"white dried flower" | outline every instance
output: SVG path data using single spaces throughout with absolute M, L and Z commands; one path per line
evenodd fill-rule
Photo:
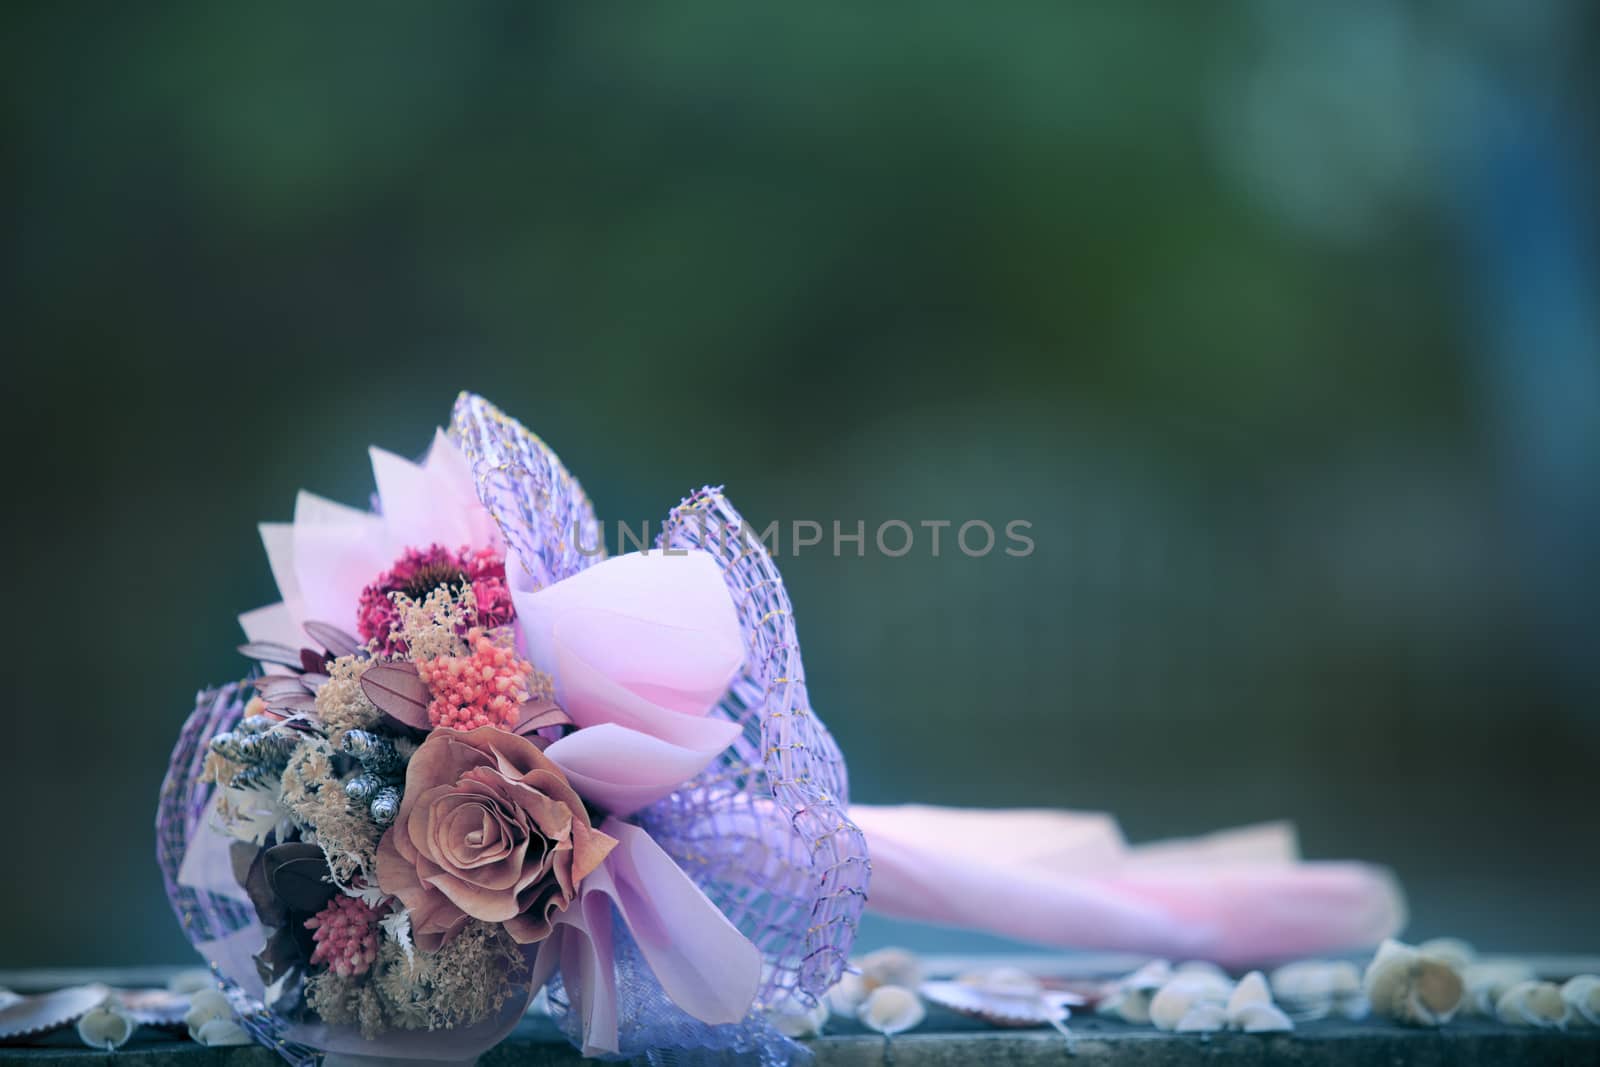
M 1557 984 L 1544 981 L 1523 981 L 1512 986 L 1501 995 L 1496 1004 L 1496 1017 L 1506 1025 L 1551 1029 L 1564 1028 L 1571 1010 Z
M 1363 989 L 1375 1013 L 1406 1025 L 1437 1026 L 1449 1021 L 1460 1007 L 1464 997 L 1464 984 L 1461 976 L 1445 961 L 1421 954 L 1414 948 L 1392 940 L 1385 940 L 1364 975 Z

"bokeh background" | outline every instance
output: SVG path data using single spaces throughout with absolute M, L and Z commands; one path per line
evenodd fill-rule
M 417 454 L 462 387 L 486 393 L 556 445 L 607 519 L 653 520 L 699 483 L 723 483 L 751 520 L 1031 520 L 1032 556 L 786 557 L 816 705 L 850 756 L 855 799 L 1111 809 L 1135 841 L 1280 816 L 1297 820 L 1307 854 L 1390 863 L 1410 889 L 1415 936 L 1457 932 L 1487 948 L 1600 949 L 1600 333 L 1596 308 L 1597 6 L 1578 0 L 1395 4 L 1378 0 L 1220 1 L 1206 4 L 647 6 L 436 3 L 12 5 L 0 10 L 7 679 L 0 772 L 0 962 L 8 967 L 187 960 L 152 858 L 152 812 L 170 744 L 197 687 L 238 675 L 236 612 L 276 599 L 253 524 L 288 517 L 298 487 L 357 504 L 370 492 L 366 444 Z M 950 948 L 968 940 L 874 923 L 864 936 Z

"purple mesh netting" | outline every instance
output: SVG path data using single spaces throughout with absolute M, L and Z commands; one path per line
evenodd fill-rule
M 195 834 L 215 832 L 202 823 L 214 787 L 199 781 L 210 738 L 236 724 L 244 711 L 244 684 L 232 683 L 198 693 L 195 708 L 182 727 L 161 787 L 156 822 L 157 857 L 168 897 L 191 945 L 220 939 L 247 924 L 254 917 L 237 901 L 180 885 L 178 879 L 188 847 Z M 317 1062 L 320 1053 L 281 1038 L 283 1022 L 214 968 L 214 973 L 240 1018 L 241 1025 L 260 1043 L 274 1049 L 295 1067 Z
M 604 542 L 593 510 L 582 488 L 543 441 L 481 397 L 463 391 L 453 407 L 450 435 L 472 466 L 478 496 L 537 589 L 560 580 L 604 558 Z

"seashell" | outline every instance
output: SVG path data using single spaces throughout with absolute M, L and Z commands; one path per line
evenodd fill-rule
M 1138 1025 L 1148 1025 L 1152 1019 L 1150 1014 L 1152 995 L 1151 991 L 1139 989 L 1128 989 L 1124 990 L 1114 990 L 1095 1005 L 1098 1013 L 1110 1015 L 1126 1022 Z
M 137 1026 L 136 1022 L 125 1014 L 114 999 L 108 998 L 99 1005 L 82 1016 L 77 1022 L 77 1034 L 86 1046 L 109 1052 L 121 1047 L 132 1035 Z
M 72 987 L 43 994 L 18 997 L 0 1009 L 0 1040 L 41 1034 L 68 1026 L 101 1004 L 110 994 L 109 988 L 97 983 L 91 985 Z
M 162 989 L 121 990 L 116 996 L 120 1011 L 139 1025 L 166 1026 L 181 1026 L 184 1017 L 190 1007 L 191 997 Z
M 1444 961 L 1420 953 L 1414 948 L 1392 940 L 1385 940 L 1367 969 L 1363 981 L 1363 989 L 1375 1013 L 1406 1025 L 1437 1026 L 1449 1021 L 1460 1007 L 1464 997 L 1464 986 L 1461 976 Z
M 1145 964 L 1115 983 L 1096 1005 L 1096 1011 L 1139 1025 L 1147 1025 L 1150 1021 L 1150 1003 L 1154 993 L 1173 977 L 1172 965 L 1164 959 L 1156 959 Z
M 1356 1020 L 1368 1013 L 1368 1004 L 1362 992 L 1361 973 L 1355 965 L 1347 961 L 1307 960 L 1286 964 L 1272 972 L 1269 982 L 1274 1001 L 1293 1019 L 1314 1020 L 1334 1015 Z
M 1209 1002 L 1204 1002 L 1195 1005 L 1188 1010 L 1173 1028 L 1174 1032 L 1183 1033 L 1202 1033 L 1217 1032 L 1225 1029 L 1228 1021 L 1227 1013 L 1222 1006 Z
M 858 966 L 869 991 L 880 986 L 893 985 L 914 990 L 924 979 L 924 969 L 921 959 L 914 953 L 904 948 L 888 947 L 867 954 L 859 960 Z
M 1235 1028 L 1247 1033 L 1261 1033 L 1290 1031 L 1294 1029 L 1294 1024 L 1286 1014 L 1270 1002 L 1252 1001 L 1242 1005 L 1237 1011 L 1229 1009 L 1228 1022 Z
M 231 1019 L 215 1018 L 206 1022 L 191 1035 L 195 1041 L 203 1045 L 213 1047 L 251 1045 L 254 1039 L 241 1027 Z
M 1554 983 L 1543 981 L 1523 981 L 1512 986 L 1501 995 L 1496 1004 L 1496 1017 L 1506 1025 L 1553 1029 L 1564 1028 L 1570 1012 L 1570 1006 L 1563 998 L 1561 988 Z
M 1232 1016 L 1252 1004 L 1272 1004 L 1272 998 L 1265 976 L 1259 971 L 1251 971 L 1240 980 L 1233 990 L 1227 1002 L 1227 1012 Z
M 870 992 L 860 974 L 847 971 L 841 974 L 839 981 L 829 990 L 826 998 L 832 1011 L 837 1014 L 853 1017 Z
M 1425 941 L 1416 946 L 1419 953 L 1444 961 L 1459 973 L 1476 961 L 1478 953 L 1475 947 L 1463 939 L 1451 937 L 1440 937 Z
M 1495 1018 L 1497 1004 L 1502 994 L 1519 982 L 1535 980 L 1536 975 L 1532 967 L 1523 962 L 1511 960 L 1492 961 L 1470 964 L 1463 973 L 1466 995 L 1464 1011 L 1490 1018 Z
M 1173 975 L 1173 969 L 1170 963 L 1163 959 L 1156 959 L 1145 964 L 1121 980 L 1119 986 L 1126 989 L 1146 991 L 1152 993 L 1170 980 Z
M 880 985 L 869 994 L 857 1011 L 857 1017 L 865 1026 L 888 1037 L 908 1030 L 918 1025 L 925 1017 L 925 1010 L 918 995 L 911 990 L 897 985 Z
M 184 994 L 191 994 L 214 986 L 215 980 L 208 969 L 199 967 L 180 970 L 169 978 L 166 988 L 173 993 Z
M 1181 1020 L 1196 1006 L 1208 1004 L 1224 1007 L 1231 992 L 1231 983 L 1224 981 L 1220 986 L 1211 975 L 1197 974 L 1177 974 L 1151 998 L 1149 1013 L 1151 1023 L 1159 1030 L 1173 1031 Z
M 203 1042 L 199 1034 L 207 1024 L 219 1020 L 232 1022 L 234 1018 L 234 1011 L 228 999 L 218 990 L 214 988 L 199 991 L 191 996 L 190 1007 L 183 1020 L 192 1040 Z
M 1178 964 L 1174 971 L 1174 975 L 1198 975 L 1205 976 L 1231 984 L 1231 980 L 1225 970 L 1215 963 L 1204 960 L 1190 960 Z
M 997 1026 L 1012 1027 L 1061 1026 L 1070 1015 L 1070 1005 L 1083 1003 L 1083 999 L 1076 994 L 1046 990 L 1028 975 L 1030 988 L 1004 981 L 989 984 L 966 980 L 924 982 L 919 991 L 925 999 L 957 1013 L 980 1019 Z
M 793 994 L 785 993 L 768 1009 L 767 1016 L 777 1030 L 789 1038 L 810 1038 L 820 1036 L 830 1016 L 830 1010 L 826 998 L 819 998 L 810 1006 Z
M 1582 974 L 1569 979 L 1562 987 L 1562 995 L 1571 1010 L 1570 1021 L 1580 1026 L 1600 1027 L 1600 976 L 1592 974 Z

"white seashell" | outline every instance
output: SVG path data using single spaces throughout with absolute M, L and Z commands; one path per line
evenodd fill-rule
M 1150 1022 L 1158 1029 L 1172 1032 L 1190 1010 L 1198 1006 L 1208 1004 L 1224 1007 L 1232 987 L 1225 982 L 1220 987 L 1211 976 L 1178 974 L 1155 994 L 1150 1003 Z
M 218 1020 L 232 1022 L 234 1018 L 234 1011 L 229 1001 L 218 989 L 213 988 L 202 990 L 192 995 L 189 1009 L 183 1020 L 192 1040 L 200 1041 L 200 1032 L 206 1024 Z
M 1425 941 L 1416 946 L 1419 953 L 1441 960 L 1447 963 L 1459 973 L 1476 961 L 1478 953 L 1474 946 L 1462 939 L 1451 937 L 1440 937 Z
M 230 1019 L 215 1018 L 208 1021 L 191 1035 L 200 1044 L 213 1047 L 249 1045 L 253 1043 L 253 1038 L 241 1027 Z
M 832 1011 L 837 1014 L 853 1017 L 870 992 L 860 974 L 849 972 L 845 972 L 827 994 L 827 999 Z
M 0 1040 L 41 1034 L 69 1026 L 101 1004 L 110 994 L 109 988 L 97 983 L 84 986 L 71 987 L 43 994 L 26 996 L 13 996 L 5 1006 L 0 1008 Z
M 1070 1005 L 1083 1002 L 1076 994 L 1044 990 L 1035 980 L 1033 991 L 1021 996 L 1017 987 L 1008 985 L 988 987 L 963 980 L 924 982 L 919 992 L 927 1000 L 958 1013 L 983 1020 L 997 1026 L 1026 1027 L 1049 1025 L 1059 1028 L 1070 1015 Z
M 1490 962 L 1480 962 L 1469 965 L 1463 973 L 1466 994 L 1464 1011 L 1494 1019 L 1498 1001 L 1504 992 L 1519 982 L 1535 980 L 1536 975 L 1532 967 L 1520 961 L 1501 960 Z
M 1561 989 L 1555 983 L 1540 981 L 1523 981 L 1512 986 L 1501 995 L 1496 1004 L 1496 1017 L 1506 1025 L 1542 1028 L 1564 1028 L 1570 1011 L 1570 1006 L 1563 998 Z
M 166 987 L 171 992 L 182 994 L 190 994 L 215 986 L 215 979 L 210 971 L 204 968 L 187 968 L 174 973 L 168 980 Z
M 1153 994 L 1149 990 L 1141 989 L 1114 990 L 1095 1006 L 1098 1013 L 1110 1015 L 1126 1022 L 1138 1025 L 1148 1025 L 1151 1021 L 1151 1003 Z
M 77 1031 L 80 1039 L 88 1047 L 112 1052 L 127 1042 L 136 1028 L 136 1022 L 123 1012 L 114 999 L 109 998 L 81 1017 L 77 1023 Z
M 1227 1014 L 1223 1007 L 1215 1003 L 1206 1002 L 1193 1005 L 1173 1027 L 1174 1032 L 1183 1033 L 1205 1033 L 1221 1031 L 1227 1026 Z
M 959 983 L 992 996 L 1022 999 L 1035 999 L 1043 993 L 1043 986 L 1039 979 L 1025 971 L 1014 967 L 996 967 L 985 970 L 963 974 L 956 979 Z
M 1367 1015 L 1369 1005 L 1362 993 L 1361 973 L 1355 965 L 1347 961 L 1307 960 L 1284 965 L 1273 972 L 1269 983 L 1274 1001 L 1294 1019 L 1312 1020 L 1333 1016 L 1357 1019 Z
M 1231 1026 L 1248 1033 L 1258 1033 L 1292 1031 L 1295 1025 L 1284 1012 L 1270 1002 L 1252 1001 L 1243 1005 L 1237 1010 L 1228 1010 L 1228 1019 Z
M 1124 989 L 1146 991 L 1152 993 L 1170 980 L 1173 975 L 1173 969 L 1170 963 L 1163 959 L 1156 959 L 1147 963 L 1125 977 L 1117 984 Z
M 1259 971 L 1251 971 L 1240 980 L 1233 990 L 1227 1003 L 1227 1011 L 1231 1017 L 1249 1004 L 1272 1004 L 1272 998 L 1265 976 Z
M 790 1038 L 810 1038 L 820 1036 L 830 1016 L 830 1010 L 826 998 L 817 998 L 814 1004 L 808 1006 L 802 999 L 792 994 L 784 993 L 768 1010 L 767 1015 L 774 1027 L 781 1033 Z
M 857 965 L 869 992 L 879 986 L 894 985 L 913 990 L 923 981 L 924 971 L 922 960 L 914 953 L 904 948 L 890 947 L 874 951 L 861 958 Z
M 1218 965 L 1209 961 L 1201 960 L 1191 960 L 1180 963 L 1174 970 L 1174 975 L 1201 975 L 1231 983 L 1227 972 Z
M 1364 976 L 1363 987 L 1373 1011 L 1382 1016 L 1407 1025 L 1438 1026 L 1448 1021 L 1458 1010 L 1464 997 L 1464 986 L 1461 976 L 1444 961 L 1421 954 L 1415 948 L 1387 939 L 1379 948 Z
M 1570 1021 L 1580 1026 L 1600 1027 L 1600 975 L 1582 974 L 1569 979 L 1562 987 L 1562 995 L 1571 1010 Z
M 910 989 L 894 985 L 881 985 L 869 994 L 858 1010 L 858 1018 L 866 1027 L 890 1037 L 916 1026 L 925 1019 L 925 1010 L 918 995 Z

